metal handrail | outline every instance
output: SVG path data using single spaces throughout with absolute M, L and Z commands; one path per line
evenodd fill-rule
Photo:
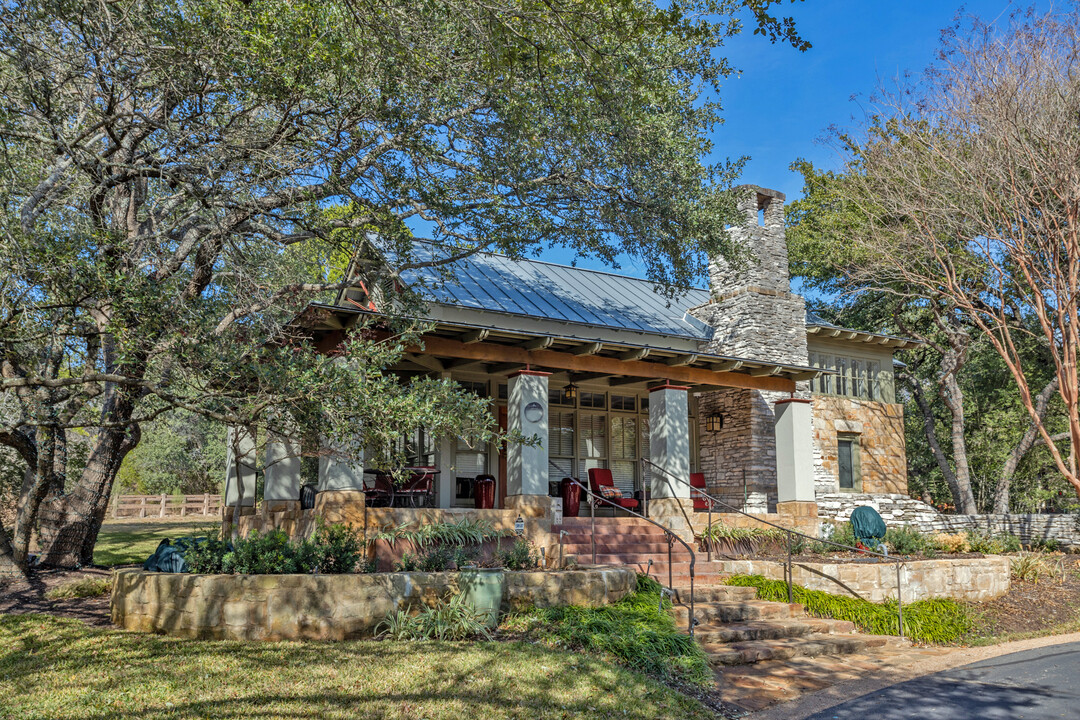
M 673 540 L 676 540 L 684 546 L 690 555 L 690 565 L 689 569 L 690 583 L 690 603 L 688 625 L 688 634 L 693 638 L 695 621 L 694 610 L 694 588 L 696 555 L 692 547 L 670 529 L 655 521 L 631 510 L 614 504 L 608 500 L 597 495 L 577 479 L 568 475 L 566 478 L 583 490 L 590 497 L 591 536 L 593 564 L 596 564 L 595 508 L 597 501 L 605 503 L 614 508 L 618 507 L 632 516 L 639 518 L 661 529 L 667 537 L 669 561 L 668 563 L 669 579 L 668 591 L 674 596 L 672 560 L 672 554 Z
M 688 480 L 683 479 L 645 458 L 641 458 L 642 465 L 650 465 L 661 473 L 674 497 L 675 493 L 671 485 L 671 478 L 690 487 L 692 497 L 695 492 L 709 500 L 709 527 L 712 527 L 711 512 L 714 503 L 729 509 L 734 512 L 750 518 L 756 522 L 764 524 L 785 532 L 787 536 L 788 559 L 784 569 L 788 592 L 788 602 L 793 603 L 792 574 L 792 536 L 799 536 L 812 541 L 883 558 L 896 564 L 899 637 L 904 638 L 901 569 L 905 562 L 899 558 L 825 539 L 815 538 L 748 513 L 713 496 L 701 489 L 693 487 Z M 706 540 L 708 557 L 711 562 L 711 544 Z

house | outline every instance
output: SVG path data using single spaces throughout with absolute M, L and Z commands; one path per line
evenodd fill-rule
M 497 507 L 535 516 L 553 513 L 550 482 L 569 476 L 584 478 L 590 468 L 607 468 L 625 495 L 650 490 L 650 514 L 685 528 L 692 506 L 687 478 L 691 472 L 703 472 L 709 492 L 735 508 L 771 517 L 816 518 L 819 501 L 840 508 L 848 494 L 904 495 L 907 489 L 902 405 L 895 403 L 892 352 L 915 343 L 909 339 L 835 326 L 806 311 L 805 300 L 790 290 L 782 193 L 743 185 L 740 207 L 748 224 L 731 229 L 736 240 L 751 251 L 756 260 L 738 268 L 718 259 L 709 264 L 709 288 L 680 289 L 668 298 L 647 280 L 483 252 L 455 262 L 450 274 L 422 268 L 403 277 L 426 295 L 433 328 L 396 369 L 402 374 L 433 373 L 456 380 L 475 393 L 490 398 L 500 426 L 545 439 L 539 446 L 470 447 L 454 438 L 429 437 L 421 430 L 407 440 L 411 463 L 439 468 L 435 503 L 442 508 L 473 507 L 471 480 L 482 473 L 497 476 Z M 312 309 L 315 342 L 333 348 L 345 328 L 369 311 L 355 294 Z M 318 487 L 341 503 L 363 501 L 340 493 L 362 489 L 362 469 L 324 457 Z M 300 493 L 297 472 L 280 463 L 267 471 L 265 507 L 289 509 Z M 234 481 L 227 492 L 227 506 L 238 503 Z M 255 505 L 248 492 L 241 505 Z

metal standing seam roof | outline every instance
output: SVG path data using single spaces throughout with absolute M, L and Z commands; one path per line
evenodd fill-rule
M 713 329 L 686 314 L 686 309 L 709 302 L 709 291 L 695 288 L 682 289 L 670 300 L 657 292 L 655 284 L 647 280 L 528 259 L 516 260 L 495 253 L 476 253 L 439 270 L 429 267 L 405 271 L 401 278 L 428 300 L 440 304 L 597 326 L 703 340 L 711 339 Z M 436 251 L 428 243 L 417 243 L 414 250 L 418 255 L 430 257 Z

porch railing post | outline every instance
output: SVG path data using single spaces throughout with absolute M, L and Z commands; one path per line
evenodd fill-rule
M 591 532 L 592 564 L 596 566 L 596 548 L 595 515 L 595 499 L 594 497 L 590 499 Z
M 711 536 L 712 518 L 711 520 L 712 510 L 712 503 L 710 499 L 708 503 L 708 520 L 707 527 Z M 705 541 L 707 549 L 707 561 L 711 563 L 711 537 L 706 537 Z
M 902 594 L 901 589 L 901 564 L 898 560 L 896 564 L 898 604 L 899 637 L 904 638 L 903 621 Z
M 789 604 L 793 603 L 793 594 L 792 581 L 793 577 L 792 558 L 792 535 L 789 531 L 787 534 L 787 584 L 788 602 Z

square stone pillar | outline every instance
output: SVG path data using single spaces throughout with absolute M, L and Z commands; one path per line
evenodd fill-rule
M 777 504 L 793 502 L 815 502 L 813 467 L 813 448 L 810 400 L 798 398 L 780 399 L 775 404 L 775 431 L 777 478 Z
M 254 427 L 244 428 L 229 427 L 227 431 L 227 449 L 225 495 L 225 507 L 254 507 L 255 503 L 257 455 L 256 454 L 256 436 Z M 239 464 L 234 456 L 234 444 L 238 446 Z M 238 465 L 242 483 L 239 483 L 237 477 Z
M 530 495 L 548 496 L 548 431 L 549 425 L 548 402 L 548 378 L 551 373 L 523 370 L 509 376 L 507 418 L 508 431 L 512 433 L 516 431 L 526 438 L 537 436 L 540 444 L 529 446 L 511 442 L 507 447 L 507 496 Z
M 319 462 L 318 491 L 363 490 L 363 456 L 362 452 L 354 448 L 351 456 L 345 452 L 340 451 L 331 446 L 324 437 Z
M 300 444 L 295 440 L 270 430 L 267 440 L 264 464 L 264 503 L 275 501 L 295 501 L 299 499 L 302 471 L 302 462 Z
M 690 437 L 687 387 L 666 384 L 651 388 L 649 398 L 649 424 L 651 461 L 657 467 L 649 466 L 652 498 L 690 498 L 689 474 L 690 470 Z

